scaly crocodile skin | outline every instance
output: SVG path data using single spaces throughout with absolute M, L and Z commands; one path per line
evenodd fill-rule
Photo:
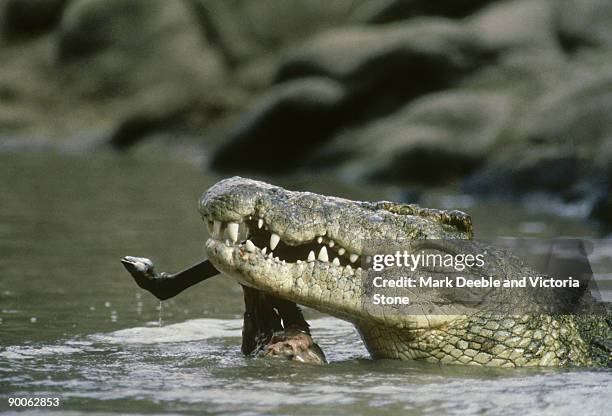
M 577 365 L 584 366 L 611 366 L 612 336 L 610 315 L 584 316 L 567 315 L 555 316 L 543 314 L 512 316 L 503 316 L 477 311 L 461 310 L 455 314 L 445 312 L 426 314 L 373 314 L 362 307 L 365 295 L 362 283 L 363 273 L 358 267 L 360 261 L 350 262 L 368 254 L 362 242 L 371 239 L 472 239 L 471 218 L 463 212 L 426 209 L 417 206 L 387 202 L 358 202 L 306 192 L 294 192 L 258 181 L 235 177 L 218 182 L 202 196 L 199 207 L 200 213 L 211 229 L 212 238 L 208 240 L 205 247 L 211 262 L 220 270 L 243 284 L 285 299 L 317 309 L 355 324 L 372 356 L 376 358 L 419 359 L 433 362 L 504 367 Z M 493 266 L 496 278 L 504 279 L 513 274 L 527 270 L 519 260 L 492 248 L 486 261 Z M 249 240 L 241 242 L 236 235 L 243 227 L 269 234 L 270 243 L 258 246 Z M 277 243 L 279 252 L 313 246 L 319 254 L 304 251 L 302 259 L 285 260 L 269 254 Z M 530 301 L 518 298 L 516 302 Z

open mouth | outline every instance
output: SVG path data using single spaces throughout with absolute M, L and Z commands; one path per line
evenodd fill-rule
M 361 258 L 359 254 L 350 252 L 335 241 L 323 235 L 317 237 L 310 241 L 306 241 L 295 244 L 290 244 L 284 241 L 280 235 L 270 231 L 270 228 L 263 219 L 250 215 L 241 222 L 224 222 L 209 218 L 206 222 L 212 239 L 224 241 L 226 245 L 236 247 L 248 252 L 261 255 L 264 259 L 285 264 L 290 263 L 299 264 L 305 262 L 324 262 L 351 272 L 355 270 L 361 271 Z
M 273 232 L 263 219 L 249 215 L 240 222 L 226 222 L 205 218 L 211 239 L 216 245 L 223 244 L 234 251 L 238 250 L 241 257 L 248 252 L 250 259 L 255 258 L 262 262 L 268 262 L 271 267 L 311 267 L 309 263 L 317 263 L 321 266 L 338 268 L 337 276 L 355 275 L 356 271 L 360 271 L 360 256 L 349 252 L 338 244 L 325 236 L 317 236 L 312 241 L 290 244 L 283 240 L 280 235 Z M 296 303 L 291 300 L 278 298 L 272 293 L 264 293 L 252 287 L 245 287 L 244 291 L 247 308 L 245 315 L 245 327 L 248 331 L 243 330 L 243 352 L 246 344 L 248 353 L 269 357 L 283 358 L 291 360 L 316 364 L 326 363 L 325 355 L 321 349 L 313 340 L 310 334 L 309 326 Z M 247 316 L 250 320 L 247 326 Z M 270 333 L 270 328 L 276 328 Z

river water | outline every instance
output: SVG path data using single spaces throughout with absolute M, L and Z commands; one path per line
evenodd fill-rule
M 348 414 L 607 414 L 612 396 L 612 373 L 608 370 L 576 369 L 537 369 L 501 370 L 370 359 L 353 327 L 348 324 L 307 309 L 314 337 L 326 353 L 331 364 L 319 367 L 281 361 L 244 358 L 239 351 L 243 299 L 238 285 L 223 276 L 209 280 L 160 305 L 157 300 L 137 287 L 118 261 L 125 254 L 152 257 L 161 270 L 174 271 L 201 259 L 206 233 L 196 210 L 198 196 L 219 178 L 204 174 L 197 167 L 156 155 L 123 156 L 106 155 L 74 156 L 42 154 L 0 155 L 0 411 L 16 411 L 7 405 L 10 397 L 60 397 L 60 412 L 77 415 L 83 412 L 151 414 Z M 594 230 L 579 221 L 509 205 L 477 204 L 466 198 L 443 196 L 430 198 L 430 205 L 464 207 L 472 213 L 479 236 L 510 235 L 593 235 Z M 350 197 L 392 199 L 401 193 L 395 188 L 352 189 L 318 179 L 284 179 L 284 185 Z M 51 409 L 28 410 L 33 414 L 47 414 Z

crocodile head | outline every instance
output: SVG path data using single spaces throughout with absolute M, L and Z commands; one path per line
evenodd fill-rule
M 469 239 L 472 235 L 471 220 L 467 214 L 457 211 L 445 211 L 421 208 L 417 206 L 387 202 L 360 202 L 306 192 L 289 191 L 263 182 L 237 177 L 217 182 L 199 200 L 199 210 L 210 231 L 210 237 L 205 246 L 210 261 L 221 271 L 243 284 L 284 299 L 313 308 L 354 323 L 373 356 L 387 358 L 422 358 L 432 361 L 512 366 L 521 364 L 522 355 L 510 360 L 511 347 L 505 344 L 509 327 L 518 326 L 524 333 L 527 324 L 518 318 L 496 326 L 503 337 L 497 353 L 475 349 L 481 339 L 482 322 L 471 320 L 464 314 L 410 314 L 372 315 L 363 305 L 366 294 L 362 280 L 365 274 L 360 267 L 362 259 L 371 254 L 365 241 L 380 240 Z M 537 321 L 533 325 L 541 326 L 554 324 Z M 417 307 L 420 299 L 413 299 Z M 540 348 L 543 355 L 548 350 Z M 487 349 L 496 345 L 489 343 Z
M 306 192 L 295 192 L 258 181 L 237 177 L 221 181 L 210 188 L 200 199 L 199 210 L 209 227 L 211 237 L 206 244 L 207 253 L 211 262 L 220 270 L 236 279 L 241 283 L 356 323 L 373 318 L 362 308 L 363 292 L 361 261 L 369 252 L 365 240 L 468 238 L 472 235 L 470 217 L 459 211 L 448 212 L 421 208 L 415 205 L 402 205 L 389 202 L 360 202 Z M 447 321 L 453 316 L 446 314 L 433 316 L 416 315 L 388 318 L 390 325 L 417 328 Z

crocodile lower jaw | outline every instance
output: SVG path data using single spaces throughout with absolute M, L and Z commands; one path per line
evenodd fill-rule
M 340 278 L 361 279 L 363 272 L 361 268 L 354 269 L 349 266 L 337 266 L 332 263 L 318 260 L 312 261 L 304 261 L 288 262 L 264 253 L 262 249 L 247 247 L 247 242 L 230 244 L 227 240 L 223 241 L 211 238 L 206 241 L 205 247 L 210 260 L 216 268 L 225 273 L 234 277 L 243 284 L 254 286 L 252 277 L 256 275 L 276 276 L 275 282 L 279 282 L 279 278 L 283 276 L 293 276 L 314 275 L 316 271 L 330 273 Z M 288 278 L 284 281 L 288 283 L 294 279 Z M 258 287 L 263 290 L 268 288 Z

